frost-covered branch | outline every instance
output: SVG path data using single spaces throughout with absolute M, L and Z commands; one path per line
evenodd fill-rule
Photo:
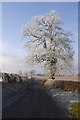
M 74 41 L 71 38 L 72 35 L 74 35 L 70 32 L 65 32 L 62 27 L 62 21 L 58 14 L 53 10 L 54 11 L 51 11 L 47 14 L 46 15 L 38 16 L 33 17 L 31 21 L 29 23 L 25 24 L 23 29 L 22 32 L 22 37 L 25 38 L 29 38 L 27 39 L 26 40 L 26 46 L 30 51 L 29 57 L 28 55 L 27 58 L 27 62 L 33 62 L 34 64 L 39 63 L 44 63 L 44 68 L 45 66 L 51 75 L 52 73 L 52 76 L 59 71 L 59 72 L 63 70 L 68 70 L 72 68 L 71 62 L 69 62 L 73 60 L 73 57 L 74 53 L 72 45 L 70 44 Z

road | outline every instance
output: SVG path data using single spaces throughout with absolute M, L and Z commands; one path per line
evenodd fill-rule
M 28 81 L 29 87 L 27 91 L 26 91 L 24 95 L 14 102 L 6 107 L 2 109 L 2 118 L 64 118 L 64 120 L 65 120 L 65 116 L 66 118 L 67 116 L 64 109 L 59 106 L 56 101 L 54 101 L 52 97 L 48 93 L 38 82 L 33 79 L 31 79 Z

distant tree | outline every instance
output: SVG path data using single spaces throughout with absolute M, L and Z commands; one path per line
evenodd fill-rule
M 23 74 L 21 70 L 19 70 L 18 73 L 21 77 Z
M 24 76 L 28 77 L 28 72 L 25 71 L 23 74 Z
M 35 70 L 30 70 L 28 73 L 31 78 L 36 72 Z
M 27 57 L 27 62 L 36 64 L 37 63 L 41 63 L 43 62 L 48 74 L 49 78 L 53 78 L 55 74 L 62 73 L 63 71 L 72 70 L 72 65 L 71 63 L 73 59 L 74 52 L 72 47 L 71 44 L 73 42 L 71 38 L 72 34 L 71 32 L 65 32 L 61 26 L 62 24 L 62 22 L 58 14 L 53 10 L 54 11 L 50 11 L 48 14 L 41 16 L 37 16 L 33 17 L 33 18 L 29 23 L 25 24 L 25 25 L 22 31 L 22 36 L 23 38 L 27 37 L 27 41 L 25 45 L 29 51 L 29 55 Z

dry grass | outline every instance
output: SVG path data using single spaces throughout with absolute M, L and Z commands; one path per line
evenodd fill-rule
M 33 78 L 35 78 L 43 80 L 47 80 L 49 78 L 46 76 L 33 76 Z
M 59 80 L 72 81 L 80 81 L 80 75 L 79 77 L 77 76 L 58 76 L 60 77 L 56 76 L 55 79 L 55 80 Z M 49 78 L 46 76 L 32 76 L 35 78 L 43 80 L 47 80 Z
M 73 81 L 78 81 L 80 77 L 78 79 L 78 76 L 63 76 L 61 77 L 55 77 L 55 80 L 60 80 Z

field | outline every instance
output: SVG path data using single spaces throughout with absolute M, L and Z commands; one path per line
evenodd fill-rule
M 80 81 L 80 75 L 79 77 L 77 76 L 55 76 L 55 80 L 63 80 L 67 81 L 65 80 L 70 81 Z M 49 78 L 46 76 L 33 76 L 33 77 L 38 79 L 47 80 Z
M 43 76 L 34 76 L 34 78 L 35 78 L 42 83 L 45 87 L 50 88 L 52 88 L 54 86 L 58 88 L 65 89 L 63 90 L 69 91 L 76 92 L 80 93 L 80 75 L 79 77 L 77 76 L 55 76 L 55 79 L 53 80 L 47 78 L 49 77 Z

